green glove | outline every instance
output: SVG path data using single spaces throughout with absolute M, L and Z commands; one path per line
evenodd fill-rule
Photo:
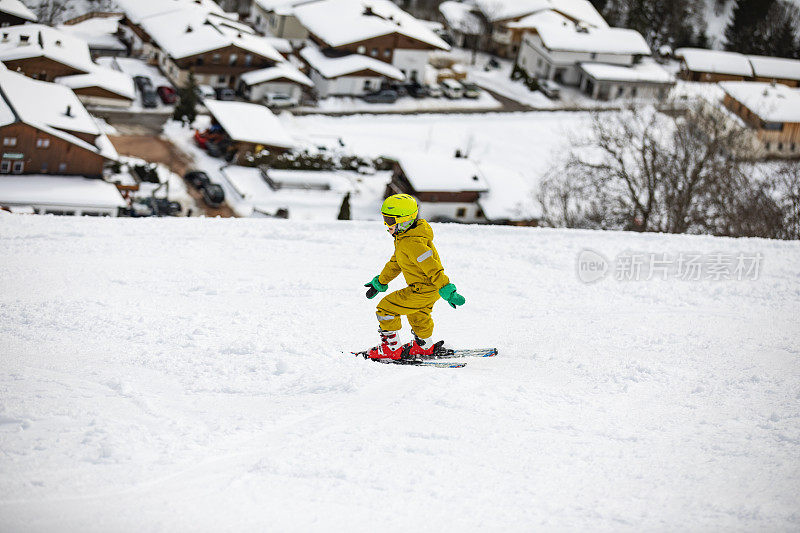
M 388 285 L 381 284 L 379 281 L 379 275 L 376 275 L 371 281 L 363 286 L 369 288 L 366 293 L 366 297 L 370 299 L 374 298 L 379 292 L 384 292 L 388 289 Z
M 442 298 L 447 301 L 449 305 L 455 309 L 459 305 L 463 305 L 465 302 L 465 298 L 461 295 L 456 292 L 456 285 L 450 283 L 439 289 L 439 293 Z

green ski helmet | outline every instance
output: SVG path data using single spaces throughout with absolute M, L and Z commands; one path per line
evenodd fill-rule
M 418 204 L 414 197 L 407 194 L 395 194 L 385 199 L 381 208 L 381 212 L 388 232 L 393 235 L 401 233 L 409 229 L 416 221 L 418 214 Z

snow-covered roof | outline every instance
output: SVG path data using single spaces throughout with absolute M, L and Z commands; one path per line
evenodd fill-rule
M 37 21 L 37 16 L 19 0 L 0 0 L 0 12 L 4 12 L 33 22 Z
M 266 38 L 256 35 L 252 29 L 247 26 L 215 13 L 210 13 L 201 8 L 195 9 L 190 8 L 144 18 L 139 24 L 161 48 L 175 60 L 206 52 L 232 46 L 275 61 L 282 61 L 282 56 Z
M 781 84 L 772 85 L 768 83 L 756 82 L 723 82 L 719 84 L 726 93 L 746 107 L 765 122 L 792 123 L 800 123 L 800 91 L 793 89 Z
M 8 61 L 41 57 L 45 57 L 84 72 L 88 72 L 94 67 L 87 43 L 71 34 L 40 24 L 26 24 L 0 28 L 0 61 Z
M 515 19 L 546 10 L 556 11 L 576 22 L 581 22 L 590 26 L 601 28 L 609 27 L 606 22 L 589 0 L 472 0 L 488 20 L 492 22 Z
M 25 205 L 46 205 L 70 207 L 105 208 L 123 207 L 127 205 L 116 186 L 99 179 L 91 179 L 82 177 L 38 175 L 10 176 L 0 176 L 0 205 L 8 204 Z
M 452 0 L 446 0 L 439 5 L 439 10 L 450 28 L 465 34 L 474 35 L 480 34 L 483 30 L 483 25 L 479 17 L 472 10 L 475 8 L 469 4 Z
M 379 75 L 398 80 L 404 80 L 405 76 L 400 70 L 389 64 L 370 57 L 358 54 L 351 54 L 339 57 L 326 57 L 316 46 L 308 45 L 300 51 L 300 56 L 314 69 L 324 77 L 330 79 L 361 71 L 372 71 Z
M 599 28 L 605 28 L 609 26 L 606 21 L 589 0 L 551 0 L 551 9 L 552 9 L 578 22 L 584 23 Z
M 93 118 L 86 110 L 74 92 L 68 87 L 58 84 L 38 81 L 8 70 L 0 70 L 0 86 L 7 100 L 6 105 L 14 110 L 20 121 L 87 150 L 98 154 L 109 159 L 116 159 L 118 155 Z M 68 132 L 87 134 L 95 137 L 95 145 L 85 141 Z M 0 110 L 3 121 L 8 120 L 8 113 Z M 9 122 L 0 122 L 1 126 Z
M 227 14 L 217 3 L 212 0 L 114 0 L 124 12 L 127 19 L 135 24 L 139 24 L 145 19 L 149 17 L 161 15 L 177 11 L 184 11 L 188 9 L 223 15 L 236 20 L 237 16 L 234 14 Z
M 118 50 L 123 51 L 127 49 L 124 45 L 115 35 L 118 29 L 120 16 L 112 17 L 94 17 L 78 23 L 70 25 L 63 24 L 58 26 L 59 30 L 70 34 L 87 42 L 90 48 L 109 50 Z
M 634 30 L 622 28 L 586 28 L 582 31 L 573 28 L 556 25 L 554 26 L 541 26 L 537 28 L 538 34 L 546 47 L 551 50 L 574 52 L 585 52 L 613 54 L 651 55 L 650 48 L 640 33 Z
M 285 55 L 292 53 L 293 49 L 290 39 L 266 36 L 265 38 L 270 44 L 276 50 L 282 54 Z
M 551 8 L 553 3 L 549 0 L 473 0 L 474 5 L 484 14 L 489 21 L 493 22 L 521 17 L 542 10 Z
M 673 75 L 654 62 L 644 62 L 630 67 L 626 66 L 603 63 L 587 62 L 582 62 L 579 67 L 595 80 L 604 81 L 642 82 L 657 83 L 673 83 L 674 79 Z
M 538 29 L 539 26 L 553 26 L 574 27 L 574 21 L 555 11 L 547 9 L 524 17 L 518 21 L 508 23 L 506 27 L 517 29 Z
M 800 80 L 800 60 L 792 59 L 749 55 L 747 57 L 752 66 L 754 76 L 758 77 L 791 80 Z
M 239 77 L 246 84 L 251 86 L 283 78 L 290 80 L 305 86 L 312 87 L 313 83 L 306 75 L 301 72 L 294 66 L 288 62 L 282 62 L 272 67 L 246 72 Z
M 485 217 L 491 221 L 501 221 L 505 220 L 520 221 L 539 219 L 542 215 L 541 207 L 538 202 L 532 202 L 520 192 L 530 189 L 530 185 L 522 175 L 517 171 L 503 166 L 486 164 L 478 162 L 477 165 L 483 177 L 489 185 L 489 190 L 481 194 L 478 203 Z
M 422 153 L 412 153 L 399 156 L 397 160 L 407 178 L 416 192 L 460 192 L 473 191 L 478 192 L 487 191 L 489 187 L 476 163 L 466 158 L 435 156 Z
M 261 105 L 241 102 L 229 101 L 205 100 L 204 104 L 212 115 L 233 140 L 284 148 L 291 148 L 295 144 L 278 119 L 270 110 Z
M 98 66 L 87 74 L 81 74 L 56 78 L 55 82 L 66 86 L 72 89 L 78 89 L 96 87 L 106 90 L 130 100 L 135 100 L 135 86 L 132 77 L 122 72 Z
M 734 75 L 748 77 L 753 75 L 751 63 L 745 55 L 733 52 L 720 51 L 694 48 L 680 48 L 675 51 L 675 56 L 684 60 L 687 68 L 692 71 L 699 72 Z
M 424 24 L 388 0 L 321 0 L 296 7 L 293 14 L 305 28 L 330 46 L 335 47 L 387 35 L 400 34 L 438 49 L 449 50 L 450 46 L 439 37 Z

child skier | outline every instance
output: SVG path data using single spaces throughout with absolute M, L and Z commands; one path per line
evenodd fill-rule
M 390 282 L 402 272 L 408 286 L 385 296 L 377 305 L 377 314 L 381 344 L 367 352 L 369 359 L 398 359 L 423 355 L 432 355 L 436 347 L 432 338 L 434 325 L 431 315 L 434 303 L 441 297 L 454 308 L 465 303 L 465 298 L 456 292 L 456 288 L 444 273 L 437 251 L 433 244 L 433 232 L 431 226 L 423 219 L 418 219 L 418 204 L 412 196 L 405 194 L 397 194 L 387 198 L 382 205 L 381 210 L 387 230 L 394 238 L 395 252 L 380 273 L 364 286 L 369 288 L 366 296 L 371 299 L 379 292 L 385 292 Z M 400 346 L 397 333 L 402 328 L 400 315 L 406 315 L 415 338 L 413 342 Z

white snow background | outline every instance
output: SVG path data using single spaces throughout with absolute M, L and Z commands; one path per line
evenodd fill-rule
M 391 240 L 378 222 L 321 223 L 242 219 L 104 219 L 3 216 L 0 227 L 0 532 L 294 531 L 797 531 L 800 526 L 800 301 L 800 244 L 762 240 L 434 224 L 436 242 L 447 272 L 468 302 L 456 311 L 439 301 L 434 312 L 438 334 L 459 347 L 498 346 L 498 357 L 472 360 L 462 369 L 417 368 L 375 364 L 339 353 L 376 343 L 375 301 L 366 300 L 363 286 L 391 255 Z M 612 257 L 624 251 L 764 254 L 758 281 L 604 280 L 587 286 L 576 277 L 576 257 L 586 247 Z

